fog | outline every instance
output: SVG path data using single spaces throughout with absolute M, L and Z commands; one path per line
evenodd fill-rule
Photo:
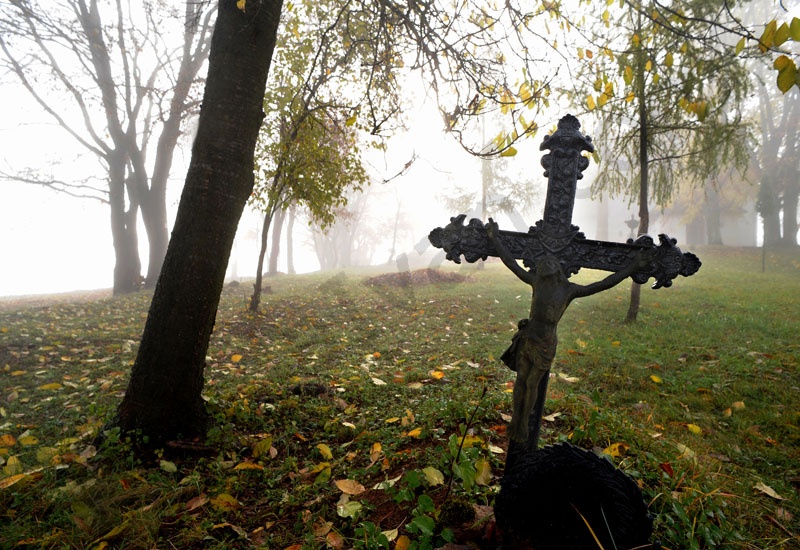
M 411 268 L 441 265 L 442 259 L 426 240 L 431 229 L 447 224 L 450 217 L 459 214 L 445 204 L 456 188 L 481 190 L 481 161 L 463 150 L 443 129 L 443 123 L 435 106 L 422 100 L 405 114 L 407 130 L 388 139 L 386 152 L 369 151 L 365 157 L 373 183 L 366 192 L 366 207 L 356 233 L 372 244 L 356 263 L 378 265 L 387 270 L 403 269 L 406 264 L 396 258 L 405 254 Z M 98 200 L 74 198 L 30 184 L 0 179 L 0 297 L 111 288 L 114 258 L 109 223 L 109 208 Z M 7 75 L 5 83 L 0 83 L 0 146 L 0 171 L 13 174 L 30 167 L 51 172 L 55 177 L 74 182 L 88 177 L 103 178 L 103 170 L 96 159 L 83 152 Z M 580 183 L 573 221 L 590 238 L 624 241 L 632 233 L 625 223 L 637 210 L 624 198 L 590 197 L 589 191 L 596 166 L 592 163 Z M 541 167 L 539 145 L 545 134 L 553 130 L 558 119 L 569 111 L 565 100 L 537 120 L 542 131 L 517 147 L 519 153 L 509 160 L 511 175 L 534 182 L 535 191 L 531 208 L 516 211 L 514 218 L 530 226 L 541 217 L 546 181 Z M 242 217 L 228 267 L 228 280 L 242 280 L 255 277 L 262 217 L 248 207 Z M 746 205 L 740 218 L 722 221 L 727 244 L 754 246 L 760 243 L 760 229 L 753 205 Z M 293 234 L 295 269 L 300 274 L 321 269 L 313 247 L 313 233 L 320 231 L 299 218 Z M 678 239 L 679 245 L 691 244 L 680 212 L 664 212 L 651 206 L 651 235 L 666 232 Z M 174 218 L 189 158 L 189 143 L 183 143 L 176 154 L 171 174 L 167 202 L 170 224 Z M 522 229 L 509 216 L 490 211 L 504 229 Z M 147 239 L 142 226 L 139 233 L 141 261 L 147 262 Z M 287 271 L 284 235 L 278 271 Z M 597 133 L 588 116 L 581 130 L 590 135 Z M 400 224 L 393 247 L 391 230 L 398 212 Z M 476 203 L 466 213 L 480 218 L 480 205 Z
M 460 213 L 447 208 L 446 199 L 457 187 L 475 190 L 477 196 L 481 187 L 481 161 L 463 150 L 452 137 L 443 132 L 441 120 L 433 105 L 422 104 L 408 113 L 408 130 L 392 137 L 385 152 L 370 151 L 365 157 L 373 183 L 366 192 L 364 218 L 356 231 L 373 244 L 369 252 L 356 263 L 380 265 L 384 271 L 442 265 L 442 257 L 426 240 L 432 228 L 447 224 L 450 217 Z M 114 259 L 107 206 L 95 200 L 73 198 L 32 184 L 4 181 L 0 185 L 0 259 L 0 296 L 30 295 L 111 288 Z M 5 118 L 0 136 L 3 146 L 3 166 L 51 166 L 63 178 L 80 179 L 90 173 L 103 177 L 98 162 L 73 150 L 69 137 L 42 119 L 30 104 Z M 624 241 L 631 233 L 625 222 L 636 210 L 624 200 L 608 201 L 589 197 L 589 189 L 596 166 L 591 165 L 580 182 L 573 221 L 588 237 Z M 510 173 L 533 180 L 536 191 L 531 209 L 516 211 L 514 218 L 530 226 L 541 217 L 545 185 L 539 143 L 567 110 L 550 113 L 541 123 L 543 131 L 520 145 L 518 154 L 508 160 Z M 226 274 L 230 281 L 255 278 L 262 216 L 248 207 L 242 216 Z M 295 270 L 301 274 L 321 269 L 313 248 L 313 228 L 300 216 L 293 232 Z M 184 146 L 176 156 L 166 202 L 173 222 L 188 161 L 188 146 Z M 685 232 L 678 220 L 671 220 L 653 209 L 652 235 L 664 231 L 685 243 Z M 520 229 L 508 215 L 490 211 L 503 229 Z M 389 229 L 399 211 L 400 229 L 391 259 L 392 235 Z M 141 261 L 147 260 L 147 243 L 143 227 L 139 227 Z M 285 233 L 279 263 L 279 271 L 286 272 Z M 480 218 L 480 203 L 464 213 Z M 25 97 L 17 94 L 17 105 L 25 105 Z M 583 126 L 582 130 L 592 136 L 594 128 Z M 403 253 L 408 261 L 396 261 Z M 753 213 L 753 242 L 756 233 Z

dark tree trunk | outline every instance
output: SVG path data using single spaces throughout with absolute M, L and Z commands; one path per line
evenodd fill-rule
M 278 262 L 280 250 L 280 242 L 286 211 L 284 210 L 279 210 L 276 214 L 272 231 L 272 240 L 269 261 L 268 275 L 276 275 L 278 271 Z
M 261 235 L 261 240 L 258 260 L 257 265 L 256 277 L 254 285 L 254 290 L 249 303 L 249 310 L 253 312 L 257 312 L 259 308 L 263 282 L 263 271 L 265 259 L 269 232 L 273 217 L 274 209 L 268 206 L 264 219 Z
M 253 186 L 253 158 L 258 129 L 263 118 L 262 105 L 267 75 L 275 44 L 282 0 L 248 0 L 245 11 L 238 9 L 235 1 L 220 1 L 213 38 L 207 82 L 191 161 L 172 236 L 154 294 L 140 346 L 125 396 L 117 409 L 116 423 L 124 433 L 134 433 L 147 438 L 147 446 L 159 447 L 173 438 L 204 438 L 207 418 L 201 394 L 206 355 L 237 225 Z

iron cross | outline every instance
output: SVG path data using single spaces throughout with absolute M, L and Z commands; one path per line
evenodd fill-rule
M 537 222 L 527 233 L 500 231 L 494 221 L 485 226 L 480 219 L 472 219 L 465 227 L 463 215 L 454 217 L 446 227 L 433 229 L 428 238 L 432 244 L 446 251 L 448 259 L 460 263 L 462 254 L 469 263 L 495 255 L 520 278 L 534 288 L 530 317 L 522 321 L 509 349 L 503 354 L 503 362 L 517 373 L 513 394 L 513 413 L 509 430 L 510 440 L 506 468 L 510 468 L 522 455 L 536 450 L 550 370 L 556 351 L 558 322 L 572 300 L 607 290 L 630 276 L 636 283 L 644 283 L 651 277 L 655 278 L 654 288 L 668 287 L 678 275 L 690 276 L 702 265 L 694 254 L 682 252 L 676 245 L 676 241 L 664 234 L 659 235 L 659 245 L 646 235 L 620 243 L 588 240 L 571 221 L 577 184 L 589 162 L 582 152 L 595 150 L 590 138 L 580 133 L 580 124 L 574 116 L 568 115 L 560 120 L 556 132 L 545 138 L 541 148 L 551 151 L 541 159 L 548 182 L 543 219 Z M 571 284 L 567 279 L 583 267 L 613 272 L 600 281 L 586 285 Z M 528 271 L 517 264 L 520 258 Z
M 658 246 L 648 235 L 642 235 L 625 243 L 610 242 L 587 239 L 577 226 L 571 224 L 578 178 L 580 180 L 590 161 L 580 153 L 595 151 L 590 137 L 581 134 L 579 120 L 570 114 L 559 120 L 557 131 L 545 137 L 539 150 L 550 150 L 541 160 L 548 181 L 543 218 L 525 233 L 500 230 L 499 238 L 509 251 L 529 269 L 535 269 L 538 261 L 547 256 L 552 256 L 558 259 L 567 277 L 577 273 L 582 267 L 615 272 L 630 264 L 641 250 L 655 248 L 654 260 L 631 276 L 635 282 L 642 284 L 652 277 L 656 280 L 652 288 L 669 287 L 678 275 L 689 276 L 697 272 L 702 263 L 693 253 L 683 253 L 676 245 L 677 241 L 664 234 L 660 234 Z M 468 263 L 499 255 L 487 236 L 485 225 L 480 219 L 474 218 L 464 225 L 466 215 L 462 214 L 452 218 L 447 226 L 434 229 L 429 235 L 430 242 L 447 253 L 447 259 L 460 264 L 462 255 Z

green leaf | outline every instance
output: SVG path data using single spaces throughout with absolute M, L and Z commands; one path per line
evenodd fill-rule
M 435 523 L 433 519 L 427 516 L 417 516 L 408 524 L 408 528 L 410 531 L 417 532 L 425 536 L 433 536 L 434 533 Z
M 632 84 L 634 75 L 633 73 L 633 69 L 630 65 L 626 65 L 624 69 L 624 73 L 623 76 L 625 84 L 629 86 Z
M 774 42 L 775 46 L 780 46 L 788 40 L 790 36 L 790 29 L 788 24 L 784 23 L 775 31 Z
M 738 42 L 735 48 L 735 55 L 739 55 L 744 48 L 746 44 L 746 37 L 742 37 Z
M 516 155 L 517 154 L 517 150 L 513 147 L 509 147 L 503 151 L 500 155 L 502 157 L 512 157 Z
M 159 466 L 161 470 L 170 473 L 175 473 L 178 471 L 177 467 L 173 462 L 165 460 L 160 460 Z
M 434 502 L 432 498 L 426 494 L 423 494 L 419 496 L 417 503 L 419 511 L 425 514 L 430 513 L 434 513 L 436 508 Z
M 800 18 L 794 17 L 790 24 L 790 35 L 793 41 L 800 42 Z
M 777 78 L 777 85 L 780 91 L 785 94 L 796 84 L 797 70 L 795 63 L 792 60 L 787 58 L 788 62 L 779 71 Z
M 777 29 L 777 23 L 774 19 L 767 24 L 763 33 L 759 40 L 759 49 L 763 54 L 767 51 L 773 46 L 775 33 Z

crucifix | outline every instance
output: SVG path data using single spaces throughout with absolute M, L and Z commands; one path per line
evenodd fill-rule
M 664 234 L 659 235 L 659 245 L 646 235 L 620 243 L 586 239 L 572 220 L 577 183 L 590 162 L 582 153 L 595 151 L 591 139 L 580 132 L 580 123 L 573 115 L 567 115 L 559 121 L 557 131 L 544 138 L 540 150 L 550 150 L 541 160 L 548 182 L 543 218 L 525 233 L 501 230 L 491 217 L 486 225 L 474 217 L 464 226 L 465 214 L 452 218 L 447 226 L 434 229 L 429 236 L 430 243 L 445 251 L 449 260 L 460 263 L 462 256 L 470 263 L 492 256 L 499 257 L 514 274 L 533 288 L 530 317 L 519 322 L 519 329 L 501 360 L 517 373 L 513 393 L 513 408 L 507 468 L 518 454 L 535 451 L 537 447 L 550 369 L 557 347 L 557 324 L 573 299 L 588 296 L 610 288 L 629 277 L 641 285 L 652 277 L 655 281 L 653 288 L 669 287 L 678 275 L 689 276 L 698 271 L 702 262 L 693 254 L 682 252 L 676 245 L 677 241 Z M 580 286 L 568 280 L 583 267 L 611 272 L 606 278 L 590 284 Z

